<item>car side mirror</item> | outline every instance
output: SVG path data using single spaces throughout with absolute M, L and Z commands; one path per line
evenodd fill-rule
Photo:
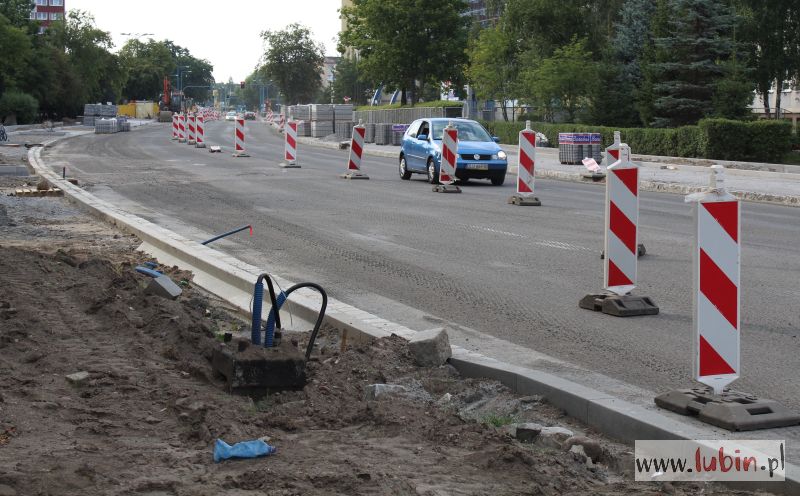
M 492 140 L 496 143 L 500 143 L 500 138 L 496 136 L 492 136 Z
M 423 141 L 427 141 L 428 139 L 428 135 L 426 134 L 422 134 L 417 136 L 417 139 Z

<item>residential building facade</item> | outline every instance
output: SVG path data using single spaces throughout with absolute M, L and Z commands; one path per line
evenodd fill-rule
M 30 18 L 40 23 L 40 32 L 44 31 L 53 21 L 63 20 L 66 11 L 65 8 L 65 0 L 34 0 L 35 5 Z

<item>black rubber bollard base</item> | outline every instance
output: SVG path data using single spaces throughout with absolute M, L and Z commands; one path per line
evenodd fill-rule
M 659 308 L 649 297 L 643 296 L 623 295 L 623 296 L 607 293 L 601 293 L 599 294 L 590 294 L 581 299 L 579 303 L 580 308 L 601 312 L 612 316 L 625 317 L 647 315 L 655 315 L 659 313 Z
M 433 186 L 432 191 L 438 193 L 462 193 L 461 189 L 457 186 L 453 185 L 440 185 L 442 184 Z
M 721 395 L 715 395 L 710 388 L 704 386 L 690 389 L 675 390 L 655 397 L 656 406 L 684 415 L 695 416 L 702 421 L 732 431 L 745 431 L 776 428 L 800 425 L 800 415 L 790 411 L 784 406 L 772 400 L 764 399 L 751 395 L 726 389 Z
M 520 206 L 541 206 L 541 201 L 536 197 L 531 196 L 525 197 L 526 196 L 512 195 L 508 200 L 508 204 L 512 204 Z

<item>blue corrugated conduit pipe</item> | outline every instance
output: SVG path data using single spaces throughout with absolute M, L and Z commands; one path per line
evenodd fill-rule
M 159 277 L 163 275 L 163 273 L 148 267 L 142 266 L 136 266 L 135 269 L 138 272 L 147 276 L 155 278 Z
M 276 322 L 279 329 L 280 327 L 280 321 L 279 312 L 281 307 L 291 293 L 298 289 L 308 287 L 316 290 L 322 295 L 322 304 L 313 330 L 308 343 L 305 355 L 307 361 L 310 357 L 316 337 L 323 321 L 327 305 L 327 295 L 324 289 L 319 285 L 315 283 L 306 282 L 297 284 L 280 293 L 277 299 L 277 304 L 274 303 L 268 317 L 265 341 L 265 347 L 271 347 Z
M 261 345 L 261 326 L 262 306 L 264 291 L 263 281 L 266 280 L 270 295 L 271 304 L 273 309 L 277 308 L 276 298 L 273 284 L 271 278 L 268 274 L 264 273 L 258 276 L 254 289 L 251 328 L 251 341 L 253 345 Z M 279 315 L 277 322 L 280 328 Z M 270 313 L 270 318 L 272 317 L 272 313 Z

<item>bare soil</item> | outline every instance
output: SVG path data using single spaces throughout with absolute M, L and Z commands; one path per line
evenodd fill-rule
M 224 332 L 247 332 L 247 321 L 191 283 L 191 274 L 169 267 L 162 267 L 185 290 L 175 302 L 143 293 L 148 279 L 133 270 L 145 257 L 136 251 L 137 239 L 114 231 L 79 212 L 63 198 L 9 198 L 7 186 L 17 180 L 0 180 L 0 496 L 31 495 L 384 495 L 733 494 L 728 488 L 711 484 L 664 485 L 631 482 L 628 449 L 576 424 L 538 397 L 518 398 L 498 383 L 461 378 L 450 365 L 424 370 L 413 365 L 403 339 L 392 337 L 340 352 L 336 329 L 323 329 L 307 368 L 309 383 L 303 390 L 271 394 L 259 400 L 227 394 L 210 367 L 210 354 Z M 599 464 L 591 466 L 572 453 L 538 444 L 522 444 L 508 434 L 505 424 L 527 421 L 564 426 L 599 441 L 604 449 Z M 216 438 L 232 443 L 266 437 L 278 452 L 269 457 L 213 463 L 212 450 Z M 365 401 L 365 387 L 377 383 L 402 384 L 409 393 Z M 73 384 L 64 377 L 84 370 L 90 375 L 82 384 Z M 303 350 L 306 334 L 294 336 Z

